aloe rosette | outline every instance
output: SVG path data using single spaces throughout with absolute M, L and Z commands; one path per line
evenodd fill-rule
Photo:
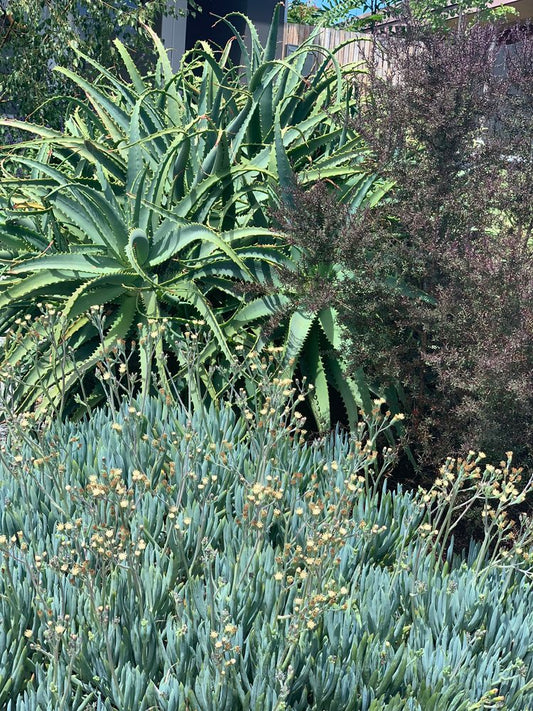
M 335 310 L 305 315 L 297 314 L 276 280 L 275 267 L 295 268 L 297 259 L 279 235 L 269 230 L 271 209 L 281 200 L 289 200 L 293 186 L 307 187 L 324 178 L 335 183 L 339 199 L 355 207 L 379 199 L 388 187 L 364 173 L 365 146 L 346 120 L 352 108 L 350 83 L 332 53 L 315 46 L 313 36 L 284 61 L 275 59 L 278 7 L 267 44 L 262 47 L 252 24 L 248 24 L 251 48 L 235 33 L 242 47 L 243 69 L 241 73 L 229 62 L 229 45 L 219 53 L 203 41 L 184 58 L 178 73 L 173 73 L 162 43 L 153 35 L 158 61 L 154 76 L 143 76 L 126 50 L 117 40 L 124 67 L 125 80 L 84 56 L 101 74 L 94 84 L 68 69 L 58 68 L 84 91 L 88 102 L 72 102 L 62 132 L 24 122 L 2 121 L 32 134 L 34 138 L 4 154 L 1 194 L 0 248 L 7 257 L 4 281 L 0 281 L 0 332 L 13 327 L 21 316 L 36 314 L 36 302 L 51 303 L 62 315 L 61 338 L 68 337 L 76 362 L 68 374 L 55 372 L 42 345 L 36 351 L 27 339 L 6 352 L 7 363 L 26 362 L 27 371 L 17 395 L 23 407 L 35 401 L 38 383 L 60 390 L 77 387 L 78 379 L 93 368 L 96 358 L 95 331 L 84 311 L 96 305 L 104 307 L 107 314 L 106 344 L 132 335 L 135 324 L 151 319 L 170 318 L 176 328 L 193 317 L 205 320 L 212 338 L 209 353 L 228 358 L 234 337 L 260 347 L 268 341 L 264 327 L 274 316 L 284 324 L 278 336 L 285 349 L 287 373 L 292 362 L 318 384 L 311 404 L 320 426 L 329 424 L 329 387 L 340 389 L 352 423 L 367 395 L 343 377 L 340 358 L 335 351 L 339 338 Z M 310 52 L 322 52 L 323 60 L 313 76 L 303 77 L 303 67 Z M 253 284 L 250 288 L 238 289 L 237 282 Z M 157 360 L 161 374 L 164 351 Z

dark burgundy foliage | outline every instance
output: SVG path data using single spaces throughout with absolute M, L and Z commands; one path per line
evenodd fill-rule
M 336 295 L 336 287 L 333 276 L 333 266 L 339 262 L 341 254 L 337 248 L 340 236 L 344 235 L 349 223 L 349 215 L 345 206 L 339 205 L 326 183 L 320 182 L 307 191 L 293 189 L 290 201 L 282 201 L 280 210 L 272 215 L 278 228 L 284 231 L 288 242 L 297 250 L 295 262 L 297 266 L 296 270 L 281 270 L 281 277 L 292 297 L 293 307 L 315 312 L 332 303 Z M 293 210 L 289 204 L 297 205 Z
M 475 26 L 441 34 L 410 24 L 400 36 L 382 41 L 389 71 L 385 78 L 373 70 L 360 89 L 360 110 L 355 121 L 371 150 L 367 168 L 395 182 L 395 187 L 377 207 L 351 218 L 335 204 L 333 189 L 323 186 L 297 199 L 297 208 L 283 223 L 292 240 L 304 247 L 311 266 L 334 261 L 345 268 L 345 277 L 328 289 L 340 311 L 349 337 L 351 367 L 364 366 L 368 374 L 382 383 L 401 383 L 407 394 L 411 443 L 420 462 L 434 467 L 444 456 L 477 447 L 498 458 L 510 448 L 522 462 L 533 461 L 533 36 L 529 26 L 503 30 L 496 25 Z

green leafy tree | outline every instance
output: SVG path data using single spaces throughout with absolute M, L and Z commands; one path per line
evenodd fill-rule
M 320 7 L 308 0 L 292 0 L 289 6 L 287 18 L 288 22 L 315 25 L 320 24 L 325 26 L 356 30 L 368 28 L 369 23 L 382 19 L 390 4 L 379 0 L 325 0 Z
M 143 29 L 144 26 L 154 26 L 157 16 L 164 12 L 177 14 L 172 4 L 165 0 L 115 0 L 111 3 L 100 0 L 9 0 L 0 15 L 0 112 L 5 115 L 13 115 L 21 118 L 29 116 L 55 127 L 60 125 L 66 102 L 46 102 L 52 95 L 79 96 L 79 90 L 66 76 L 52 71 L 55 65 L 68 66 L 91 80 L 97 73 L 88 62 L 77 53 L 76 49 L 107 67 L 117 64 L 118 53 L 112 40 L 117 36 L 143 63 L 150 65 L 153 46 Z M 9 141 L 11 135 L 4 136 Z
M 365 30 L 382 20 L 395 6 L 395 1 L 389 2 L 382 0 L 325 0 L 323 14 L 323 18 L 326 25 L 357 31 L 358 30 Z
M 292 0 L 289 5 L 287 15 L 287 20 L 289 23 L 306 24 L 316 24 L 322 15 L 322 10 L 315 4 L 311 3 L 306 0 Z
M 492 3 L 488 0 L 483 0 L 473 3 L 468 0 L 461 0 L 451 3 L 441 0 L 402 0 L 393 5 L 396 15 L 422 22 L 435 30 L 448 30 L 458 22 L 460 24 L 476 22 L 493 22 L 509 16 L 515 15 L 516 11 L 512 7 L 506 6 L 492 7 Z
M 356 31 L 382 30 L 387 28 L 378 24 L 388 18 L 394 18 L 402 23 L 413 20 L 420 21 L 434 29 L 445 29 L 451 26 L 451 19 L 468 17 L 484 21 L 493 21 L 515 13 L 509 6 L 492 8 L 490 0 L 481 0 L 475 3 L 464 0 L 452 3 L 447 0 L 324 0 L 321 9 L 304 0 L 294 0 L 289 7 L 288 21 L 309 24 L 318 24 Z

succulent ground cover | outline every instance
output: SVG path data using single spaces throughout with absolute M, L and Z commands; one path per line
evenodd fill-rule
M 532 533 L 529 522 L 513 523 L 510 515 L 530 487 L 508 460 L 495 469 L 472 451 L 465 460 L 447 460 L 431 491 L 389 491 L 386 484 L 395 453 L 381 442 L 396 417 L 381 413 L 382 401 L 375 402 L 373 414 L 350 435 L 338 432 L 315 442 L 305 442 L 304 421 L 296 408 L 305 393 L 276 375 L 274 352 L 267 356 L 244 355 L 239 366 L 258 387 L 252 399 L 241 390 L 204 408 L 170 405 L 165 397 L 126 400 L 96 412 L 85 423 L 52 423 L 43 431 L 31 415 L 13 419 L 0 455 L 0 705 L 10 711 L 37 709 L 170 709 L 419 710 L 525 709 L 533 704 L 533 658 L 529 632 L 533 619 L 530 546 Z M 483 520 L 484 537 L 464 552 L 454 550 L 453 531 L 458 519 L 471 509 Z

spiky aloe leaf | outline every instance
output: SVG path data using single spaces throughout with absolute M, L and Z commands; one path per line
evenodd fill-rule
M 354 103 L 333 52 L 325 51 L 317 74 L 305 79 L 301 73 L 308 54 L 316 51 L 316 33 L 289 58 L 275 59 L 276 13 L 265 49 L 260 44 L 255 27 L 249 26 L 250 46 L 240 36 L 246 82 L 229 62 L 229 44 L 219 57 L 207 43 L 201 43 L 185 59 L 175 75 L 161 41 L 153 35 L 159 65 L 153 77 L 144 77 L 127 50 L 117 43 L 125 68 L 123 77 L 85 57 L 101 76 L 95 85 L 69 69 L 63 70 L 86 94 L 90 107 L 79 101 L 73 102 L 62 133 L 29 124 L 23 127 L 36 138 L 12 150 L 3 168 L 17 164 L 30 175 L 21 181 L 12 169 L 1 186 L 6 200 L 20 195 L 21 204 L 39 206 L 23 217 L 15 210 L 1 223 L 0 244 L 25 256 L 0 289 L 3 325 L 14 324 L 18 308 L 27 311 L 33 297 L 52 300 L 72 322 L 65 327 L 77 338 L 79 352 L 94 352 L 93 336 L 83 318 L 82 308 L 100 305 L 116 314 L 136 301 L 139 319 L 171 317 L 176 325 L 198 315 L 207 320 L 212 338 L 208 351 L 229 358 L 232 338 L 262 347 L 270 339 L 266 327 L 272 317 L 281 318 L 287 354 L 299 361 L 313 320 L 291 312 L 290 300 L 280 292 L 275 266 L 291 269 L 290 253 L 279 236 L 265 234 L 281 188 L 286 201 L 297 181 L 304 185 L 328 176 L 334 178 L 346 203 L 379 190 L 373 179 L 364 182 L 360 159 L 365 149 L 349 125 L 340 126 L 339 117 L 350 113 Z M 323 352 L 314 368 L 317 379 L 330 372 Z M 323 379 L 315 397 L 326 403 Z M 254 282 L 258 290 L 269 296 L 252 297 Z M 251 287 L 244 291 L 236 282 L 248 282 Z M 324 320 L 322 327 L 329 340 L 328 328 Z
M 302 376 L 306 378 L 308 383 L 313 384 L 313 389 L 309 394 L 308 399 L 319 431 L 328 431 L 331 425 L 330 399 L 327 376 L 321 351 L 319 324 L 315 321 L 307 338 L 299 358 L 300 370 Z

